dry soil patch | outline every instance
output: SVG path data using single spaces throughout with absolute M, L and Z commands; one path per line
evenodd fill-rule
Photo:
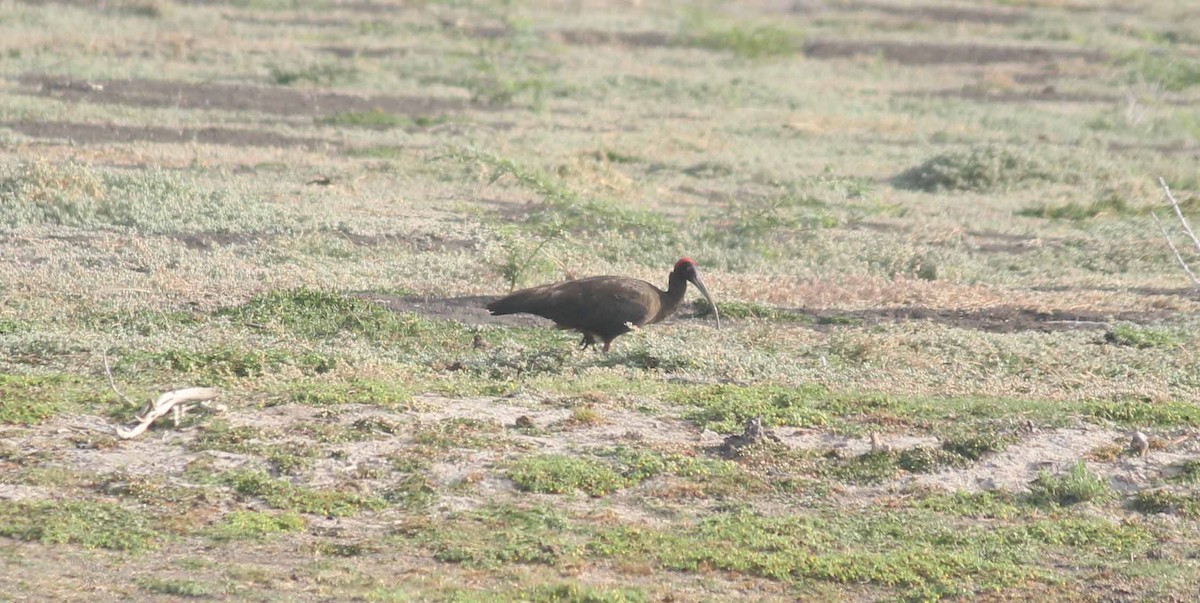
M 806 45 L 804 51 L 809 58 L 830 59 L 869 55 L 878 55 L 892 62 L 909 65 L 982 64 L 1005 63 L 1044 63 L 1066 60 L 1103 61 L 1107 57 L 1103 52 L 1033 46 L 1002 46 L 998 45 L 848 40 L 817 40 Z
M 464 98 L 388 95 L 361 95 L 321 90 L 305 90 L 282 87 L 227 83 L 204 83 L 169 80 L 134 79 L 126 80 L 82 80 L 28 73 L 19 79 L 22 93 L 55 98 L 68 101 L 146 107 L 160 107 L 236 111 L 248 111 L 287 116 L 322 116 L 345 112 L 365 112 L 379 110 L 397 114 L 431 116 L 465 110 L 468 104 Z
M 28 121 L 0 123 L 0 127 L 8 128 L 30 137 L 40 139 L 65 139 L 74 144 L 91 144 L 143 142 L 185 144 L 205 144 L 242 147 L 297 147 L 311 149 L 338 146 L 333 140 L 307 137 L 294 137 L 258 130 L 215 127 L 180 128 L 52 121 Z

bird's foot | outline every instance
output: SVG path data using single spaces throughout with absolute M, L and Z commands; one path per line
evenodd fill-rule
M 591 347 L 595 344 L 595 340 L 593 336 L 585 333 L 580 343 L 580 349 L 585 350 Z

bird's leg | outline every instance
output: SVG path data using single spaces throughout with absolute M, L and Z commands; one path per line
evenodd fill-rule
M 611 344 L 611 340 L 604 340 L 602 349 L 604 353 L 608 353 Z
M 580 349 L 585 350 L 589 347 L 593 346 L 595 343 L 594 337 L 589 333 L 584 333 L 582 340 L 580 344 Z

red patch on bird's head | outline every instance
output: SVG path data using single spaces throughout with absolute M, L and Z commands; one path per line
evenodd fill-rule
M 689 266 L 695 268 L 696 262 L 690 258 L 685 257 L 678 260 L 674 267 L 674 270 L 680 270 L 685 268 Z

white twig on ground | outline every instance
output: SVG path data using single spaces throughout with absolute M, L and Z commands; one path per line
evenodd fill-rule
M 1151 215 L 1171 250 L 1182 268 L 1192 282 L 1194 288 L 1200 289 L 1200 279 L 1191 269 L 1174 243 L 1164 225 L 1155 212 L 1151 212 Z M 1200 242 L 1183 213 L 1181 208 L 1164 179 L 1160 176 L 1159 181 L 1184 231 L 1196 247 L 1198 255 L 1200 253 Z
M 107 354 L 108 350 L 106 348 L 102 355 L 106 377 L 111 388 L 121 400 L 132 406 L 134 403 L 117 388 L 112 373 Z
M 1173 209 L 1185 232 L 1191 240 L 1196 248 L 1198 254 L 1200 252 L 1200 242 L 1183 213 L 1179 203 L 1175 198 L 1164 179 L 1160 176 L 1159 182 L 1172 205 Z
M 138 424 L 130 428 L 116 427 L 116 434 L 123 439 L 129 439 L 137 436 L 144 432 L 154 421 L 169 412 L 173 411 L 176 426 L 185 412 L 198 404 L 212 408 L 207 403 L 221 394 L 216 388 L 192 387 L 166 392 L 144 408 L 142 413 L 137 416 Z

